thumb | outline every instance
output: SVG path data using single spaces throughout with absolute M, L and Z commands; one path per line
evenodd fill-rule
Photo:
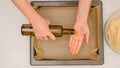
M 85 40 L 88 45 L 89 43 L 89 33 L 86 33 L 85 36 Z

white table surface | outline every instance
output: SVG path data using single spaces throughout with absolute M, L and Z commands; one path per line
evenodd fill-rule
M 20 28 L 23 23 L 29 23 L 29 22 L 23 15 L 13 4 L 10 0 L 0 0 L 0 68 L 38 68 L 42 67 L 47 68 L 47 67 L 56 68 L 56 67 L 60 68 L 64 66 L 32 66 L 30 64 L 30 44 L 29 37 L 23 37 L 20 32 Z M 67 68 L 72 68 L 74 67 L 79 68 L 83 67 L 86 68 L 90 67 L 88 68 L 114 68 L 112 67 L 117 68 L 119 68 L 120 66 L 120 55 L 117 54 L 112 51 L 106 43 L 104 40 L 104 55 L 105 55 L 104 57 L 105 61 L 104 59 L 104 64 L 102 65 L 90 65 L 84 66 L 86 65 L 74 66 L 65 66 Z M 120 0 L 102 0 L 103 4 L 103 9 L 104 25 L 107 19 L 112 13 L 118 9 L 120 9 Z

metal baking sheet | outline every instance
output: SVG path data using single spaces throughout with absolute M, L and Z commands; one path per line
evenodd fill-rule
M 104 62 L 104 50 L 103 46 L 104 48 L 103 39 L 103 18 L 102 14 L 103 16 L 102 11 L 102 2 L 98 0 L 93 0 L 92 4 L 90 5 L 93 6 L 99 6 L 97 5 L 101 6 L 100 17 L 99 16 L 100 20 L 99 27 L 100 31 L 99 29 L 100 33 L 99 35 L 100 39 L 100 46 L 98 52 L 100 54 L 100 58 L 96 60 L 41 60 L 39 61 L 34 58 L 35 52 L 33 47 L 33 43 L 31 37 L 30 38 L 30 64 L 34 66 L 49 65 L 102 65 Z M 78 6 L 78 1 L 35 1 L 31 2 L 31 5 L 34 6 Z

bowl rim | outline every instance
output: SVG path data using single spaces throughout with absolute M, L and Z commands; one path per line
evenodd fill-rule
M 118 13 L 120 13 L 120 9 L 117 10 L 110 15 L 106 21 L 104 25 L 104 35 L 105 37 L 104 38 L 105 38 L 105 40 L 108 46 L 112 49 L 112 51 L 114 51 L 115 53 L 120 54 L 120 49 L 117 48 L 111 44 L 112 44 L 108 41 L 108 38 L 106 32 L 109 25 L 111 23 L 112 20 L 110 20 L 111 18 Z M 118 18 L 118 17 L 116 18 L 114 20 Z M 120 16 L 119 17 L 120 17 Z

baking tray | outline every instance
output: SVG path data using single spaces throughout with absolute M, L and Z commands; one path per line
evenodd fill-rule
M 96 60 L 37 60 L 34 58 L 35 52 L 33 45 L 32 38 L 31 36 L 30 39 L 30 64 L 34 66 L 49 65 L 100 65 L 104 64 L 104 50 L 103 35 L 103 21 L 102 6 L 102 2 L 99 0 L 93 0 L 91 6 L 91 7 L 98 6 L 98 4 L 101 8 L 100 15 L 99 19 L 100 18 L 99 28 L 100 34 L 99 33 L 100 42 L 100 46 L 98 52 L 100 56 L 100 58 Z M 63 6 L 61 7 L 65 6 L 67 7 L 70 6 L 78 6 L 78 1 L 32 1 L 31 4 L 33 6 L 40 6 L 38 7 L 43 6 Z

